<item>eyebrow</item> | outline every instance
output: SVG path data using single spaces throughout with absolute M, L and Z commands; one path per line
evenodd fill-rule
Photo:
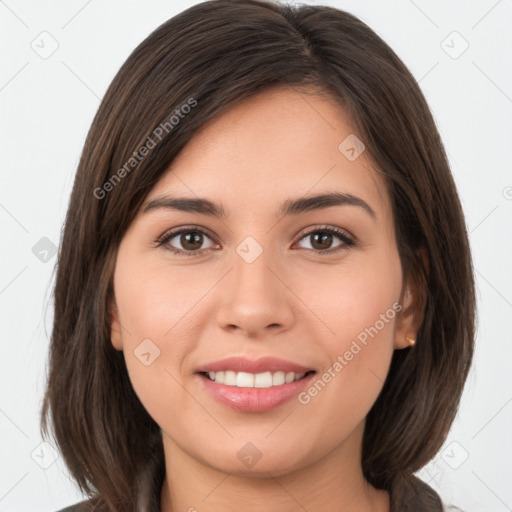
M 351 194 L 336 192 L 329 192 L 322 194 L 286 200 L 282 205 L 279 212 L 281 216 L 298 215 L 307 212 L 335 206 L 344 206 L 346 205 L 358 207 L 366 211 L 373 219 L 377 219 L 374 211 L 367 202 L 360 198 Z M 228 213 L 221 204 L 218 204 L 204 198 L 196 198 L 174 197 L 166 195 L 164 196 L 159 196 L 146 202 L 143 206 L 143 214 L 160 209 L 171 209 L 186 212 L 202 214 L 222 219 L 227 219 Z

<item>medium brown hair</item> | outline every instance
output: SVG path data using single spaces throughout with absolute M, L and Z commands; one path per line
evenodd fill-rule
M 159 181 L 175 157 L 200 128 L 239 101 L 281 84 L 303 92 L 313 89 L 324 92 L 343 107 L 387 187 L 393 209 L 397 245 L 405 278 L 415 283 L 422 292 L 422 321 L 414 348 L 395 350 L 387 380 L 367 419 L 363 443 L 362 465 L 365 478 L 374 486 L 391 492 L 393 504 L 401 503 L 401 495 L 418 483 L 411 475 L 433 458 L 444 442 L 455 415 L 473 355 L 475 303 L 472 264 L 463 213 L 440 137 L 428 106 L 414 78 L 390 47 L 361 20 L 339 9 L 322 6 L 292 6 L 260 1 L 214 0 L 195 5 L 162 24 L 136 48 L 118 72 L 107 91 L 90 128 L 79 163 L 58 254 L 48 381 L 41 414 L 42 433 L 46 438 L 50 423 L 66 464 L 81 490 L 92 496 L 98 510 L 134 510 L 138 502 L 142 475 L 149 475 L 148 497 L 159 494 L 165 472 L 160 429 L 143 407 L 130 384 L 123 355 L 111 346 L 108 307 L 113 298 L 112 280 L 118 245 L 151 188 Z M 129 159 L 191 98 L 198 103 L 135 165 Z

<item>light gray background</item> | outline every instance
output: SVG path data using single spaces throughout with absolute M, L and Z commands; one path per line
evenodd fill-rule
M 39 414 L 45 379 L 45 364 L 52 318 L 49 296 L 55 257 L 51 251 L 52 244 L 57 245 L 76 168 L 88 128 L 106 88 L 127 56 L 151 31 L 172 16 L 198 1 L 42 1 L 0 0 L 0 38 L 2 46 L 0 85 L 0 121 L 2 130 L 0 208 L 2 260 L 0 278 L 1 335 L 2 339 L 0 417 L 0 511 L 52 511 L 81 499 L 70 479 L 62 460 L 48 445 L 40 445 Z M 419 475 L 440 492 L 444 500 L 470 512 L 512 510 L 511 463 L 512 392 L 510 366 L 512 352 L 509 326 L 512 312 L 511 280 L 512 146 L 512 0 L 455 1 L 367 0 L 312 2 L 306 3 L 338 6 L 361 17 L 396 51 L 416 77 L 431 107 L 447 150 L 464 207 L 472 244 L 478 291 L 479 319 L 476 357 L 458 416 L 443 450 Z

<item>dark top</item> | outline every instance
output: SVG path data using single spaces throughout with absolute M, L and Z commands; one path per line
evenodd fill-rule
M 87 510 L 87 505 L 90 501 L 86 500 L 70 506 L 60 510 L 57 512 L 81 512 Z
M 441 500 L 436 492 L 430 486 L 414 476 L 407 488 L 402 489 L 398 496 L 391 492 L 391 512 L 443 512 L 444 509 Z M 85 500 L 76 504 L 60 510 L 57 512 L 92 512 L 94 508 L 89 500 Z M 148 508 L 154 512 L 160 512 L 160 508 L 153 505 Z M 153 496 L 153 503 L 159 503 L 159 496 Z

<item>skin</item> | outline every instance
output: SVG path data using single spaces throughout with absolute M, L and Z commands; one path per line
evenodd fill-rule
M 414 298 L 403 278 L 395 236 L 390 199 L 381 177 L 372 169 L 366 152 L 350 162 L 337 147 L 353 131 L 341 106 L 326 95 L 301 93 L 287 86 L 268 90 L 240 103 L 208 124 L 192 139 L 149 194 L 147 200 L 163 195 L 204 197 L 221 204 L 230 214 L 224 221 L 207 215 L 160 208 L 147 213 L 139 212 L 120 244 L 114 275 L 115 304 L 111 305 L 113 347 L 123 351 L 132 384 L 144 407 L 162 429 L 167 474 L 161 493 L 162 512 L 256 510 L 291 512 L 303 508 L 310 511 L 389 511 L 389 493 L 373 488 L 363 477 L 360 458 L 365 418 L 383 386 L 394 350 L 406 347 L 418 328 L 413 309 Z M 195 371 L 200 365 L 234 355 L 256 358 L 266 355 L 280 357 L 315 369 L 321 376 L 366 328 L 372 325 L 398 301 L 403 307 L 307 405 L 294 399 L 270 411 L 259 413 L 238 412 L 218 402 L 206 391 Z M 283 201 L 327 191 L 350 193 L 364 200 L 375 211 L 375 218 L 358 206 L 340 205 L 281 218 L 278 212 Z M 203 254 L 179 257 L 154 241 L 174 227 L 197 225 L 207 233 L 194 247 L 204 248 Z M 334 235 L 330 245 L 315 245 L 313 236 L 302 236 L 305 228 L 315 234 L 325 225 L 345 229 L 357 242 L 350 248 Z M 248 235 L 254 238 L 264 251 L 253 263 L 246 262 L 235 250 Z M 161 354 L 147 367 L 133 353 L 142 340 L 150 338 Z M 247 442 L 254 443 L 262 458 L 249 469 L 236 455 Z M 167 245 L 183 250 L 190 246 L 178 234 Z M 321 255 L 320 248 L 334 249 L 342 250 Z

